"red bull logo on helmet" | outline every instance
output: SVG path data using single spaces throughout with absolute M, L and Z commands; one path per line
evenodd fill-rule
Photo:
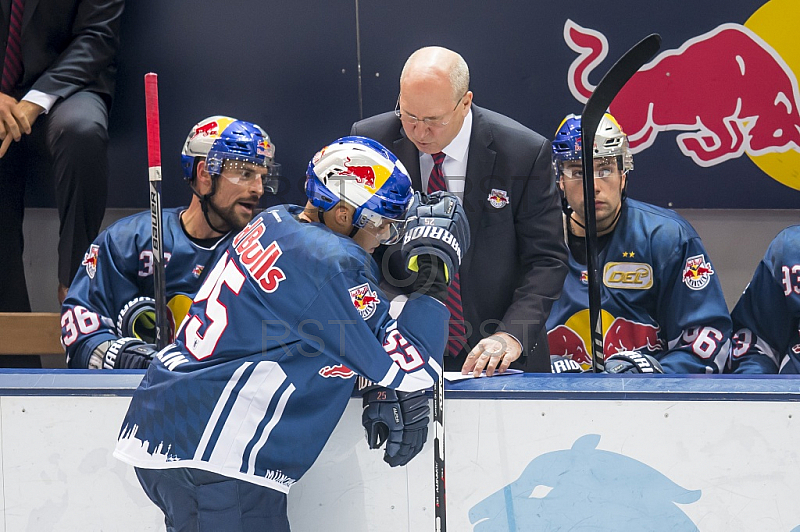
M 349 156 L 345 162 L 346 172 L 339 175 L 346 175 L 353 176 L 358 183 L 362 185 L 373 194 L 383 186 L 392 173 L 389 169 L 381 165 L 358 164 L 358 161 L 352 161 Z
M 98 245 L 92 244 L 89 249 L 87 253 L 85 253 L 83 260 L 81 263 L 82 266 L 85 266 L 87 274 L 92 280 L 95 276 L 98 262 L 99 249 Z
M 380 301 L 375 291 L 371 290 L 368 283 L 363 284 L 349 289 L 349 294 L 354 307 L 359 313 L 362 319 L 366 320 L 373 316 Z
M 711 277 L 714 273 L 710 263 L 706 261 L 703 254 L 688 258 L 683 271 L 682 278 L 683 282 L 692 290 L 700 290 L 706 287 L 710 281 Z
M 676 140 L 682 153 L 701 166 L 709 167 L 745 154 L 752 156 L 800 150 L 800 96 L 796 76 L 783 58 L 762 38 L 746 26 L 727 22 L 707 33 L 689 39 L 678 48 L 661 53 L 632 77 L 611 104 L 610 111 L 625 128 L 633 154 L 642 151 L 654 143 L 660 131 L 681 131 Z M 589 73 L 606 57 L 609 46 L 604 35 L 567 20 L 564 29 L 564 38 L 569 47 L 580 54 L 569 68 L 568 81 L 573 96 L 583 104 L 595 89 L 588 81 Z

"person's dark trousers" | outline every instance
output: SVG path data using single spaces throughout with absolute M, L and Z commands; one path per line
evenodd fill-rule
M 198 469 L 188 468 L 162 469 L 152 469 L 134 468 L 146 495 L 165 513 L 166 532 L 290 532 L 287 510 L 287 495 L 265 487 Z
M 33 126 L 31 135 L 24 135 L 20 142 L 13 142 L 5 156 L 0 161 L 0 242 L 4 251 L 0 254 L 0 312 L 29 312 L 31 308 L 27 291 L 23 260 L 23 222 L 26 183 L 33 180 L 53 183 L 60 220 L 57 275 L 60 283 L 69 286 L 90 244 L 98 234 L 105 210 L 108 187 L 108 111 L 105 101 L 99 95 L 87 92 L 80 92 L 56 104 L 47 115 L 40 115 Z M 0 367 L 41 367 L 37 356 L 0 356 Z M 49 279 L 31 279 L 32 284 L 52 287 L 52 295 L 56 298 L 56 283 Z M 40 245 L 35 239 L 27 245 Z

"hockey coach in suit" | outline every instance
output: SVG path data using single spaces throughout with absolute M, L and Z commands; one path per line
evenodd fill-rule
M 442 47 L 428 47 L 415 51 L 406 62 L 400 78 L 400 93 L 395 111 L 371 117 L 353 124 L 351 134 L 373 138 L 388 147 L 407 167 L 414 189 L 430 192 L 444 186 L 462 200 L 471 228 L 471 245 L 460 266 L 460 293 L 451 293 L 446 304 L 451 311 L 450 338 L 445 359 L 445 370 L 493 374 L 511 367 L 531 372 L 549 372 L 549 355 L 544 325 L 554 301 L 559 297 L 567 269 L 567 257 L 558 194 L 552 174 L 550 143 L 544 137 L 503 115 L 472 105 L 468 67 L 460 55 Z M 399 287 L 405 285 L 401 255 L 391 248 L 377 251 L 387 279 Z

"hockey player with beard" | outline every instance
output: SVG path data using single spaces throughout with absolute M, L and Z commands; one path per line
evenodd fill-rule
M 320 150 L 309 163 L 305 189 L 314 211 L 293 204 L 271 208 L 255 217 L 232 241 L 199 290 L 173 345 L 158 353 L 132 400 L 117 441 L 115 456 L 134 467 L 145 492 L 164 513 L 168 530 L 289 531 L 286 493 L 314 462 L 346 409 L 357 374 L 373 383 L 363 389 L 363 421 L 372 448 L 385 444 L 384 460 L 392 466 L 403 466 L 421 451 L 427 435 L 429 404 L 423 392 L 439 378 L 447 336 L 448 309 L 441 302 L 469 244 L 469 229 L 463 208 L 453 194 L 439 193 L 428 198 L 412 194 L 410 177 L 397 158 L 377 142 L 361 137 L 345 137 Z M 398 242 L 402 236 L 404 261 L 413 275 L 413 294 L 395 320 L 389 315 L 390 301 L 378 286 L 378 266 L 370 255 L 378 245 Z
M 163 210 L 166 290 L 172 333 L 183 318 L 196 292 L 235 234 L 251 220 L 264 191 L 275 192 L 274 167 L 274 146 L 265 131 L 257 125 L 223 116 L 212 116 L 192 127 L 182 150 L 183 177 L 194 193 L 189 206 Z M 101 233 L 89 248 L 62 306 L 62 342 L 66 349 L 68 367 L 83 369 L 127 369 L 147 367 L 155 351 L 155 325 L 152 241 L 150 210 L 119 220 Z

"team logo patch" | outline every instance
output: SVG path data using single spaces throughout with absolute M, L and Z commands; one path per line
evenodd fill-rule
M 710 263 L 707 262 L 703 254 L 688 258 L 684 270 L 682 280 L 691 290 L 700 290 L 707 286 L 710 281 L 711 277 L 714 273 Z
M 653 272 L 651 266 L 646 263 L 624 262 L 610 262 L 605 265 L 603 281 L 606 286 L 610 288 L 644 290 L 653 287 Z
M 203 271 L 204 270 L 204 266 L 200 264 L 197 264 L 192 271 L 192 274 L 195 278 L 199 278 Z
M 320 369 L 318 373 L 323 377 L 328 378 L 336 377 L 344 379 L 352 378 L 355 374 L 352 370 L 342 364 L 331 366 L 326 366 Z
M 580 282 L 585 285 L 588 285 L 588 272 L 586 271 L 582 271 L 580 277 Z
M 509 199 L 506 191 L 497 189 L 492 189 L 488 197 L 488 200 L 493 207 L 499 209 L 505 206 L 509 203 Z
M 368 283 L 363 284 L 349 289 L 349 293 L 354 306 L 364 320 L 369 319 L 375 312 L 380 301 L 374 291 L 370 290 L 370 287 Z
M 96 273 L 99 252 L 99 248 L 96 244 L 91 244 L 89 251 L 85 254 L 81 265 L 86 267 L 87 274 L 92 280 Z

